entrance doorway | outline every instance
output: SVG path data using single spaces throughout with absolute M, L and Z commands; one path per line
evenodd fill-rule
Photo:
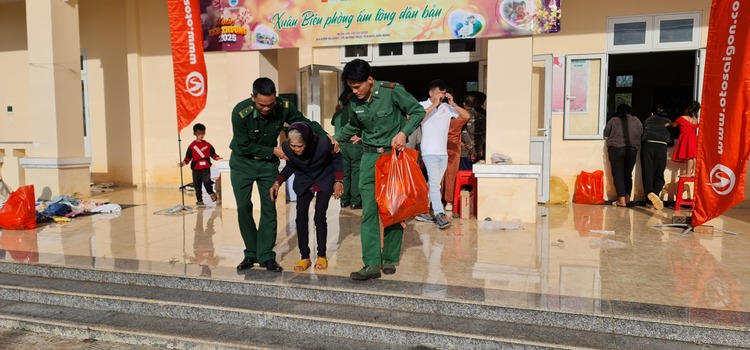
M 453 90 L 456 103 L 460 103 L 467 92 L 479 90 L 478 82 L 479 62 L 468 62 L 466 63 L 428 64 L 418 65 L 388 66 L 377 66 L 373 67 L 373 76 L 378 80 L 396 82 L 404 86 L 407 91 L 420 101 L 427 99 L 428 95 L 427 87 L 430 82 L 435 79 L 441 79 Z
M 614 116 L 617 105 L 627 102 L 632 108 L 634 114 L 642 120 L 648 116 L 652 107 L 657 106 L 664 108 L 673 120 L 682 115 L 684 107 L 690 102 L 697 99 L 696 92 L 696 69 L 699 65 L 697 51 L 685 51 L 659 52 L 624 54 L 613 54 L 609 56 L 609 86 L 607 100 L 607 117 Z

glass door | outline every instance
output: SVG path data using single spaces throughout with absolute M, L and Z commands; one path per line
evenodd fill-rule
M 341 69 L 337 67 L 320 65 L 312 65 L 302 68 L 298 72 L 297 91 L 300 101 L 298 108 L 305 116 L 312 120 L 320 123 L 329 134 L 333 134 L 332 117 L 335 111 L 339 96 L 342 90 L 341 77 Z
M 532 94 L 531 131 L 530 164 L 542 164 L 542 174 L 538 181 L 538 202 L 545 203 L 549 200 L 550 193 L 551 141 L 550 135 L 552 108 L 552 77 L 553 59 L 552 55 L 541 55 L 533 57 L 532 76 Z

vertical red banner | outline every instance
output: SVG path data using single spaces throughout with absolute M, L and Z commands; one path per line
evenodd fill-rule
M 199 0 L 168 0 L 168 8 L 171 38 L 175 93 L 176 97 L 178 128 L 178 132 L 190 124 L 205 107 L 207 95 L 207 76 L 203 51 L 203 39 L 200 13 Z
M 702 108 L 699 128 L 695 196 L 695 205 L 692 221 L 693 225 L 699 225 L 721 214 L 743 200 L 747 165 L 750 154 L 750 130 L 748 130 L 748 119 L 750 115 L 750 43 L 750 2 L 737 0 L 713 0 L 711 8 L 702 101 Z

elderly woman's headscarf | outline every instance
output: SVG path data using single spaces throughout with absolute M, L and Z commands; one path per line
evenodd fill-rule
M 303 154 L 307 154 L 310 152 L 314 152 L 317 147 L 318 135 L 315 134 L 309 124 L 305 122 L 295 122 L 288 127 L 288 131 L 295 130 L 299 131 L 302 137 L 303 141 L 305 145 L 305 150 Z

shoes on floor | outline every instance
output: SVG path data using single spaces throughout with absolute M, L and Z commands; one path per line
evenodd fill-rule
M 453 210 L 453 206 L 452 203 L 447 203 L 445 206 L 445 210 L 447 211 L 451 211 Z
M 260 266 L 265 268 L 269 271 L 278 272 L 283 272 L 283 268 L 273 259 L 271 259 L 259 264 Z
M 205 205 L 203 201 L 198 201 L 197 203 L 196 201 L 196 206 L 199 207 L 205 207 Z
M 351 279 L 356 280 L 365 280 L 379 278 L 381 277 L 380 266 L 367 266 L 367 265 L 358 271 L 354 272 L 350 274 Z
M 218 198 L 217 194 L 216 193 L 212 193 L 211 192 L 210 197 L 213 202 L 216 202 Z
M 242 260 L 242 262 L 235 268 L 238 270 L 243 270 L 252 268 L 257 261 L 257 259 L 255 258 L 246 258 Z
M 314 267 L 315 270 L 323 270 L 327 269 L 328 265 L 328 262 L 326 257 L 322 257 L 320 256 L 316 259 Z
M 417 216 L 414 218 L 418 221 L 423 222 L 428 222 L 433 223 L 437 220 L 430 215 L 428 214 L 421 214 Z
M 362 209 L 362 205 L 360 204 L 353 204 L 352 206 L 351 204 L 351 209 L 354 210 L 358 210 Z
M 447 228 L 452 225 L 450 221 L 449 221 L 444 213 L 439 213 L 435 218 L 435 222 L 437 226 L 439 229 L 443 229 Z
M 647 197 L 651 201 L 653 205 L 656 210 L 661 210 L 664 208 L 664 204 L 660 197 L 654 193 L 652 192 L 650 193 L 649 193 Z
M 342 202 L 341 204 L 341 208 L 348 208 L 350 206 L 350 202 Z
M 293 270 L 296 272 L 302 272 L 307 270 L 312 264 L 311 260 L 308 258 L 306 259 L 302 259 L 298 261 Z
M 396 273 L 396 268 L 393 262 L 387 260 L 383 260 L 382 263 L 382 272 L 387 275 L 391 275 Z

